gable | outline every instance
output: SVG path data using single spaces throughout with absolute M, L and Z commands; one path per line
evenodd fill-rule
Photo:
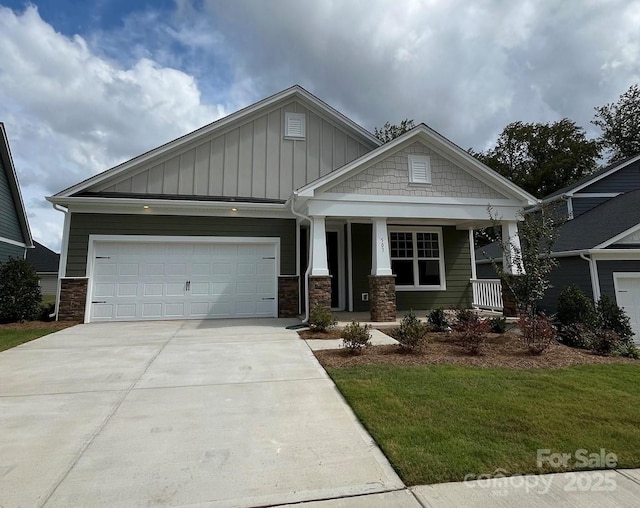
M 416 142 L 391 154 L 381 160 L 332 187 L 328 187 L 325 192 L 351 194 L 392 195 L 409 196 L 505 199 L 507 197 L 500 193 L 456 164 L 444 157 L 422 142 Z M 429 156 L 431 172 L 431 184 L 419 184 L 410 182 L 409 173 L 409 159 L 410 155 Z
M 0 236 L 17 242 L 25 242 L 22 233 L 15 201 L 12 194 L 8 179 L 6 167 L 0 157 Z
M 373 136 L 298 86 L 270 98 L 146 154 L 58 194 L 62 196 L 102 195 L 110 197 L 139 196 L 179 196 L 187 198 L 237 198 L 283 200 L 288 199 L 293 190 L 323 176 L 370 151 L 380 144 Z M 297 122 L 295 131 L 291 131 L 290 118 Z
M 579 190 L 576 194 L 589 193 L 619 193 L 626 192 L 640 188 L 640 160 L 630 164 L 607 176 Z
M 640 245 L 640 228 L 635 231 L 624 237 L 619 239 L 613 244 L 614 246 L 621 245 L 623 246 L 628 245 Z

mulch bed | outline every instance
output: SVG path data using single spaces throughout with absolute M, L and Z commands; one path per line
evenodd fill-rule
M 78 323 L 71 321 L 52 321 L 48 322 L 44 321 L 23 321 L 21 322 L 10 323 L 4 324 L 0 324 L 0 330 L 4 329 L 11 330 L 45 329 L 58 331 L 78 324 Z
M 629 363 L 640 365 L 640 361 L 627 358 L 597 356 L 588 351 L 555 344 L 540 355 L 530 355 L 524 346 L 521 337 L 512 333 L 500 334 L 489 334 L 486 341 L 481 355 L 473 356 L 466 353 L 457 343 L 453 336 L 443 333 L 429 333 L 429 341 L 423 351 L 415 353 L 404 352 L 398 345 L 369 346 L 361 355 L 352 355 L 343 349 L 314 351 L 315 356 L 325 368 L 335 368 L 374 364 L 401 365 L 463 365 L 475 367 L 521 369 L 544 368 L 559 368 L 577 365 L 594 364 Z
M 340 335 L 342 331 L 341 329 L 334 328 L 325 332 L 321 332 L 315 331 L 309 329 L 299 330 L 298 333 L 303 340 L 330 340 L 341 339 Z

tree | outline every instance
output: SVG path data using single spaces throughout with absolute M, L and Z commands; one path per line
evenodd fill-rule
M 570 184 L 591 173 L 596 169 L 599 156 L 599 143 L 595 140 L 587 140 L 584 129 L 566 118 L 552 123 L 526 123 L 518 121 L 507 125 L 499 137 L 495 147 L 485 152 L 476 153 L 470 150 L 471 154 L 487 165 L 535 196 L 542 197 L 558 189 Z
M 5 263 L 0 266 L 0 322 L 4 323 L 35 319 L 38 313 L 41 301 L 41 294 L 38 277 L 32 265 L 25 260 L 10 257 Z
M 384 143 L 389 142 L 412 129 L 415 127 L 414 121 L 411 119 L 403 119 L 399 125 L 394 124 L 390 124 L 390 122 L 386 122 L 383 127 L 379 129 L 375 126 L 374 130 L 374 134 L 378 139 Z
M 607 150 L 609 162 L 634 155 L 640 154 L 640 88 L 639 84 L 634 84 L 620 96 L 617 102 L 594 108 L 596 113 L 592 123 L 602 130 L 600 140 L 603 146 Z

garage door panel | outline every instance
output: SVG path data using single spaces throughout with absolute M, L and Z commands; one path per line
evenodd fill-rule
M 91 320 L 180 319 L 184 318 L 274 316 L 276 312 L 276 253 L 274 244 L 216 243 L 175 244 L 156 242 L 96 242 L 94 249 L 96 256 L 93 267 Z
M 617 304 L 629 315 L 631 327 L 634 332 L 636 342 L 640 342 L 640 274 L 637 276 L 616 276 L 614 272 L 614 276 L 616 283 L 616 298 Z

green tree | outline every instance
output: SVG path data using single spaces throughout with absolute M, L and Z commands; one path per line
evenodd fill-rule
M 566 118 L 552 123 L 534 123 L 514 122 L 506 126 L 498 139 L 495 147 L 485 152 L 476 153 L 470 150 L 471 154 L 487 165 L 535 196 L 542 197 L 576 181 L 594 171 L 600 154 L 599 143 L 595 140 L 588 140 L 585 135 L 585 130 Z
M 607 152 L 609 163 L 613 161 L 640 153 L 640 88 L 639 84 L 634 84 L 620 96 L 617 102 L 594 108 L 596 113 L 592 123 L 602 130 L 600 141 Z
M 36 319 L 41 301 L 41 294 L 38 277 L 32 265 L 25 260 L 10 257 L 5 263 L 0 266 L 0 322 L 4 323 Z
M 404 119 L 398 125 L 387 122 L 380 129 L 376 127 L 374 129 L 374 134 L 378 139 L 384 143 L 389 142 L 412 129 L 415 127 L 414 121 L 411 119 Z

